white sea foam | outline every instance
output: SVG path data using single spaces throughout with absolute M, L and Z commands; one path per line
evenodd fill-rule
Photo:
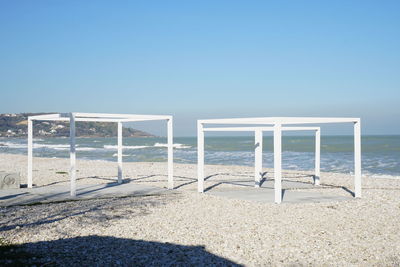
M 59 150 L 69 149 L 70 145 L 68 144 L 34 144 L 33 147 L 36 148 L 49 148 Z
M 119 155 L 116 153 L 115 153 L 111 156 L 116 157 Z M 122 154 L 123 157 L 131 156 L 127 154 Z
M 77 147 L 76 150 L 79 151 L 92 151 L 102 149 L 100 148 L 85 147 Z
M 68 144 L 42 144 L 34 143 L 33 146 L 34 149 L 43 149 L 41 148 L 49 149 L 53 149 L 59 151 L 65 151 L 70 149 L 70 145 Z M 10 142 L 2 142 L 1 144 L 9 148 L 20 149 L 27 149 L 27 144 L 16 143 Z M 79 145 L 78 144 L 76 150 L 79 151 L 91 151 L 96 150 L 99 148 L 83 147 L 79 147 Z
M 61 145 L 43 144 L 34 144 L 34 148 L 42 148 L 53 149 L 59 151 L 67 151 L 70 149 L 70 145 Z M 92 151 L 97 150 L 100 148 L 86 147 L 79 147 L 79 145 L 77 145 L 76 148 L 77 151 Z
M 150 147 L 152 146 L 122 146 L 123 149 L 141 149 Z M 114 150 L 115 150 L 119 147 L 116 145 L 105 145 L 103 146 L 105 149 Z
M 156 143 L 152 146 L 123 146 L 123 149 L 140 149 L 156 147 L 168 147 L 168 145 L 163 143 Z M 184 145 L 182 144 L 174 144 L 173 147 L 177 149 L 182 149 L 191 148 L 191 146 Z M 116 145 L 104 145 L 104 148 L 107 149 L 114 150 L 118 148 L 118 146 Z
M 389 167 L 395 166 L 395 163 L 393 162 L 384 162 L 380 161 L 379 163 L 378 161 L 377 167 L 382 167 L 380 168 Z
M 1 144 L 0 142 L 1 146 L 3 146 L 11 148 L 27 148 L 27 144 L 16 143 L 10 142 L 1 142 Z
M 187 145 L 177 143 L 172 145 L 174 146 L 172 147 L 179 149 L 187 149 L 192 147 Z M 156 143 L 155 142 L 154 147 L 168 147 L 168 144 L 162 143 Z
M 400 176 L 393 175 L 379 174 L 368 173 L 364 176 L 372 177 L 370 178 L 386 179 L 393 179 L 397 180 L 400 179 Z

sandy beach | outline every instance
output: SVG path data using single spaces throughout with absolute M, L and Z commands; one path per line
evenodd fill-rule
M 0 236 L 3 243 L 21 244 L 24 251 L 37 256 L 33 261 L 58 265 L 83 265 L 87 264 L 102 265 L 172 265 L 203 264 L 261 266 L 322 266 L 391 266 L 400 264 L 400 180 L 369 177 L 363 177 L 363 198 L 325 203 L 278 204 L 231 199 L 196 192 L 196 164 L 174 164 L 175 189 L 173 194 L 78 201 L 26 206 L 2 207 L 0 220 L 1 224 Z M 253 168 L 240 166 L 207 165 L 204 173 L 209 177 L 204 185 L 211 190 L 234 190 L 240 187 L 240 183 L 253 180 Z M 61 185 L 69 183 L 69 159 L 34 158 L 34 183 L 38 186 Z M 160 187 L 167 187 L 166 163 L 124 163 L 124 177 L 127 181 Z M 116 162 L 77 160 L 78 184 L 110 183 L 116 180 L 117 168 Z M 353 187 L 353 178 L 350 174 L 330 173 L 321 173 L 321 186 L 305 189 L 290 188 L 293 190 L 313 190 L 325 194 L 344 195 L 348 196 Z M 0 170 L 20 172 L 22 177 L 26 178 L 26 155 L 0 154 Z M 293 171 L 283 171 L 284 179 L 312 183 L 311 172 Z M 268 179 L 273 177 L 273 171 L 266 169 Z

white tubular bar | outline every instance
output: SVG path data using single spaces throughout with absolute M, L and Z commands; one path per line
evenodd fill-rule
M 28 188 L 32 188 L 33 184 L 32 169 L 33 151 L 33 124 L 32 120 L 28 118 L 28 163 L 27 180 L 27 184 Z
M 318 129 L 315 134 L 315 169 L 314 184 L 316 185 L 320 185 L 320 157 L 321 143 L 321 139 L 320 130 Z
M 75 118 L 76 123 L 77 122 L 79 121 L 88 122 L 131 122 L 146 121 L 163 120 L 165 119 L 153 118 L 125 118 L 119 119 L 121 118 L 91 118 L 93 117 L 87 118 L 81 117 L 79 118 Z M 69 121 L 69 118 L 61 117 L 53 117 L 55 118 L 50 117 L 48 118 L 39 119 L 35 119 L 33 120 L 50 121 Z
M 206 127 L 202 129 L 206 132 L 224 132 L 228 131 L 245 132 L 252 132 L 257 130 L 266 131 L 273 131 L 273 127 Z
M 361 180 L 361 127 L 361 123 L 359 119 L 354 125 L 354 162 L 355 166 L 354 175 L 355 182 L 354 180 L 355 188 L 355 197 L 360 198 L 362 193 L 361 194 L 362 189 Z
M 73 197 L 77 196 L 76 195 L 76 158 L 75 139 L 75 134 L 76 136 L 75 129 L 75 117 L 74 113 L 70 113 L 70 195 Z
M 279 124 L 283 125 L 288 124 L 304 124 L 327 123 L 342 123 L 357 122 L 359 118 L 332 118 L 310 117 L 258 117 L 256 118 L 236 118 L 218 119 L 198 120 L 204 124 L 259 124 L 274 125 Z
M 198 170 L 198 192 L 204 192 L 204 135 L 203 126 L 199 121 L 197 124 L 197 140 L 198 158 L 198 162 L 197 166 Z
M 159 119 L 161 118 L 140 118 L 124 119 L 119 119 L 120 121 L 125 122 L 132 122 L 149 121 L 154 121 L 165 120 L 169 120 L 169 116 L 170 117 L 169 115 L 167 119 L 165 118 Z
M 117 139 L 118 139 L 117 143 L 118 167 L 118 183 L 121 184 L 123 179 L 123 175 L 122 150 L 122 137 L 123 139 L 122 130 L 122 122 L 118 122 L 118 135 Z
M 246 132 L 250 132 L 259 130 L 264 131 L 272 131 L 275 129 L 272 127 L 264 127 L 257 126 L 253 127 L 207 127 L 202 129 L 206 132 L 220 132 L 231 131 Z M 282 131 L 317 131 L 321 128 L 319 127 L 298 127 L 293 126 L 289 127 L 282 127 Z
M 262 162 L 263 142 L 263 134 L 262 130 L 256 130 L 255 133 L 255 170 L 254 175 L 255 183 L 255 187 L 260 187 L 260 185 L 262 177 Z
M 155 115 L 127 114 L 114 114 L 94 113 L 75 113 L 77 118 L 106 118 L 125 119 L 137 119 L 139 120 L 146 119 L 163 120 L 168 119 L 172 116 L 166 115 Z
M 41 115 L 29 116 L 29 119 L 32 120 L 45 120 L 54 119 L 58 119 L 62 117 L 61 114 L 57 113 L 58 114 L 47 114 Z
M 76 123 L 77 122 L 79 121 L 90 122 L 113 122 L 126 121 L 121 119 L 105 118 L 75 118 Z M 48 117 L 50 118 L 37 119 L 35 120 L 48 121 L 68 121 L 71 119 L 64 117 L 56 117 L 52 118 Z
M 168 156 L 168 189 L 172 189 L 174 188 L 173 173 L 173 121 L 172 117 L 167 120 L 167 134 Z
M 69 118 L 59 117 L 60 118 L 56 117 L 53 117 L 55 118 L 48 117 L 50 118 L 45 118 L 41 119 L 35 118 L 37 119 L 33 118 L 32 120 L 45 121 L 69 121 Z
M 277 123 L 274 127 L 274 177 L 275 203 L 280 204 L 282 200 L 282 186 L 281 181 L 282 177 L 281 168 L 282 149 L 281 145 L 282 141 L 282 136 L 281 125 Z
M 76 123 L 77 122 L 79 121 L 90 122 L 119 122 L 122 120 L 120 119 L 103 118 L 75 118 Z

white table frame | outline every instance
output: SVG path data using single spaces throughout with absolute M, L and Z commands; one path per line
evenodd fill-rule
M 118 168 L 118 183 L 121 184 L 123 179 L 122 154 L 123 145 L 122 144 L 122 124 L 126 122 L 153 121 L 158 120 L 167 120 L 167 136 L 168 166 L 168 189 L 173 189 L 173 117 L 168 115 L 149 115 L 127 114 L 114 114 L 92 113 L 72 113 L 60 113 L 30 116 L 28 118 L 28 161 L 27 184 L 28 188 L 32 188 L 33 182 L 32 172 L 33 164 L 33 121 L 68 121 L 70 124 L 70 168 L 69 172 L 70 176 L 70 195 L 74 197 L 76 193 L 76 143 L 75 122 L 80 121 L 88 122 L 92 121 L 97 122 L 116 122 L 118 129 L 117 146 Z
M 259 117 L 257 118 L 238 118 L 220 119 L 198 120 L 197 124 L 198 136 L 198 192 L 204 192 L 204 128 L 207 131 L 218 131 L 217 128 L 205 128 L 205 124 L 232 125 L 273 125 L 267 129 L 272 129 L 274 133 L 274 183 L 275 203 L 280 204 L 282 201 L 282 143 L 282 132 L 289 128 L 282 125 L 316 124 L 335 123 L 354 123 L 354 195 L 357 199 L 361 197 L 361 123 L 360 118 L 330 118 L 308 117 Z M 243 131 L 254 130 L 258 127 L 242 127 Z M 259 170 L 259 155 L 256 159 L 256 171 Z M 255 135 L 255 139 L 259 141 L 261 137 L 259 131 Z M 227 130 L 231 130 L 238 129 L 238 127 L 223 127 Z M 316 139 L 320 140 L 320 133 L 316 134 Z M 318 156 L 318 165 L 320 164 L 320 160 Z M 320 147 L 320 141 L 319 144 L 315 147 Z M 255 153 L 262 153 L 259 150 Z M 320 176 L 318 171 L 318 181 Z

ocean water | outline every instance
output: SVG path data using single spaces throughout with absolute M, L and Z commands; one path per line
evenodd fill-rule
M 377 177 L 393 177 L 400 178 L 400 136 L 362 136 L 362 170 L 364 175 L 373 175 Z M 245 165 L 254 166 L 254 138 L 250 136 L 244 137 L 206 137 L 205 152 L 205 164 Z M 352 173 L 354 164 L 353 157 L 353 136 L 321 136 L 321 170 L 326 171 L 346 173 Z M 284 136 L 282 145 L 283 153 L 282 163 L 284 169 L 297 170 L 314 170 L 314 136 Z M 166 138 L 156 138 L 124 138 L 123 145 L 123 160 L 128 162 L 153 161 L 167 161 Z M 77 157 L 81 159 L 99 159 L 113 161 L 117 161 L 117 142 L 116 138 L 77 138 Z M 48 138 L 46 139 L 34 139 L 34 156 L 49 157 L 69 157 L 69 138 Z M 195 137 L 175 137 L 174 142 L 174 161 L 180 163 L 197 163 L 197 150 L 196 145 L 197 141 Z M 27 154 L 27 139 L 0 138 L 0 153 Z M 273 167 L 273 141 L 271 136 L 265 136 L 263 142 L 263 167 Z

